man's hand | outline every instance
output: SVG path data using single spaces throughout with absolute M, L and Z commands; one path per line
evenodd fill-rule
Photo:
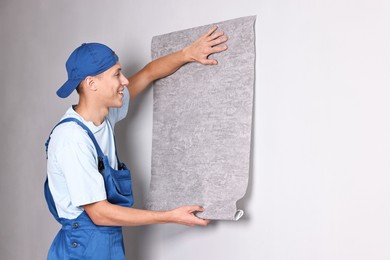
M 209 220 L 200 219 L 193 214 L 197 212 L 202 212 L 205 210 L 201 207 L 196 205 L 192 206 L 183 206 L 167 212 L 170 216 L 169 218 L 169 222 L 190 226 L 200 225 L 201 226 L 207 226 L 209 222 Z
M 184 48 L 183 51 L 185 55 L 189 61 L 195 61 L 207 65 L 213 65 L 218 64 L 217 60 L 212 59 L 208 59 L 209 55 L 223 51 L 227 49 L 227 45 L 220 45 L 228 40 L 223 31 L 221 31 L 214 33 L 218 28 L 217 26 L 213 26 L 210 30 L 190 45 Z

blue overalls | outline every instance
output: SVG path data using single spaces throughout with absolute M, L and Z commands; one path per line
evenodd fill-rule
M 48 185 L 47 177 L 44 186 L 44 193 L 50 211 L 58 222 L 63 226 L 56 236 L 49 250 L 47 260 L 58 259 L 65 260 L 70 259 L 116 260 L 126 259 L 123 244 L 122 227 L 118 226 L 96 226 L 84 210 L 76 219 L 65 219 L 58 216 L 54 201 Z M 109 164 L 108 157 L 103 154 L 93 134 L 88 127 L 78 120 L 74 118 L 66 118 L 57 124 L 53 129 L 63 123 L 71 121 L 75 122 L 85 129 L 92 140 L 98 153 L 98 167 L 104 179 L 105 187 L 108 201 L 113 204 L 130 207 L 133 205 L 132 186 L 130 172 L 126 165 L 118 161 L 118 170 L 111 168 Z M 46 153 L 50 140 L 50 136 L 46 143 Z

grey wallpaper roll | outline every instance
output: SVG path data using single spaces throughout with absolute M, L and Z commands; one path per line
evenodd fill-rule
M 181 206 L 198 204 L 205 208 L 204 213 L 196 213 L 199 217 L 207 219 L 238 220 L 244 212 L 237 209 L 236 202 L 245 195 L 248 182 L 250 163 L 252 119 L 255 62 L 254 29 L 255 15 L 217 23 L 219 30 L 223 30 L 228 37 L 228 50 L 211 56 L 219 61 L 218 65 L 207 66 L 196 63 L 188 63 L 172 75 L 154 83 L 153 137 L 152 144 L 152 175 L 146 207 L 153 210 L 167 210 Z M 153 37 L 152 42 L 152 58 L 154 59 L 181 49 L 194 41 L 213 25 L 207 25 Z

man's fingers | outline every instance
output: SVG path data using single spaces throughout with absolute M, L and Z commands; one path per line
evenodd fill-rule
M 208 36 L 207 40 L 210 41 L 212 41 L 223 36 L 224 35 L 224 31 L 218 31 L 220 32 L 212 33 L 214 34 Z
M 202 226 L 207 226 L 208 225 L 210 221 L 208 220 L 200 219 L 200 220 L 197 224 L 197 225 Z
M 198 205 L 191 205 L 193 206 L 189 206 L 189 210 L 191 213 L 198 212 L 203 212 L 204 210 L 204 208 Z
M 196 219 L 196 225 L 205 226 L 207 226 L 208 225 L 210 221 L 205 219 L 202 219 L 194 215 L 194 216 Z M 201 212 L 204 212 L 205 209 L 202 207 L 198 205 L 196 205 L 192 206 L 193 211 L 192 209 L 191 213 Z
M 218 45 L 227 41 L 229 39 L 225 36 L 223 37 L 221 37 L 211 41 L 209 43 L 212 47 Z
M 208 29 L 210 30 L 206 32 L 202 37 L 206 38 L 213 34 L 218 28 L 215 24 L 211 29 Z
M 221 46 L 216 46 L 212 48 L 212 52 L 209 54 L 214 53 L 221 52 L 227 49 L 228 47 L 225 45 Z
M 218 64 L 218 61 L 217 60 L 209 59 L 206 58 L 206 59 L 201 60 L 200 63 L 204 65 L 214 65 Z

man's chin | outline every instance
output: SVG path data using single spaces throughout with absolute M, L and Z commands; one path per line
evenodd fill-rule
M 123 106 L 123 102 L 122 101 L 119 105 L 119 103 L 114 105 L 114 104 L 108 107 L 113 108 L 121 108 Z

